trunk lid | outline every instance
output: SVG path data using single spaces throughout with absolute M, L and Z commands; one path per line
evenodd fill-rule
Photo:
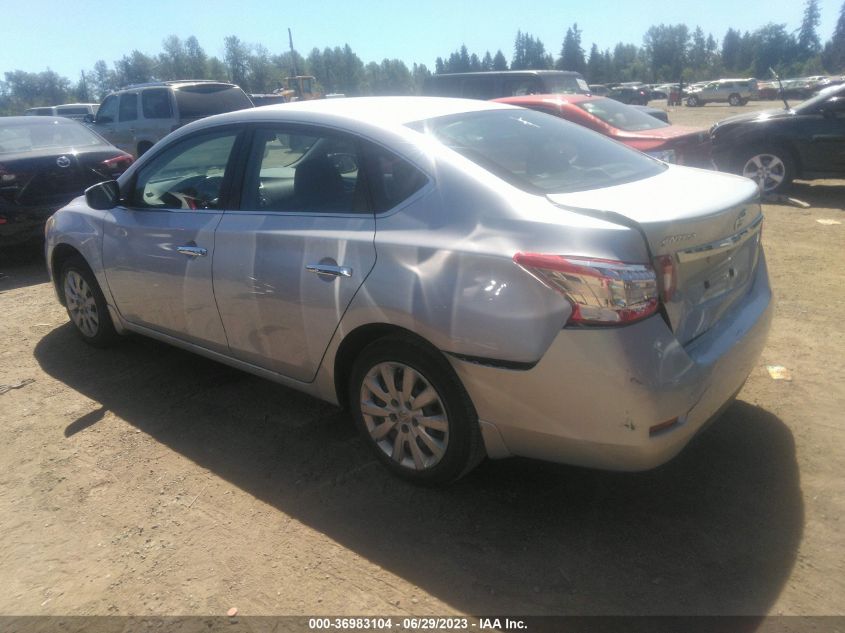
M 683 167 L 670 166 L 667 170 L 653 177 L 608 188 L 547 196 L 552 202 L 569 210 L 626 225 L 639 230 L 648 244 L 656 270 L 660 270 L 656 260 L 659 256 L 668 256 L 674 265 L 676 281 L 674 296 L 663 302 L 671 325 L 678 339 L 685 345 L 704 333 L 749 289 L 760 251 L 760 228 L 762 217 L 756 185 L 748 179 Z

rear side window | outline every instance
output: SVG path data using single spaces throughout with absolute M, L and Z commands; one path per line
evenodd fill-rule
M 328 130 L 310 129 L 304 133 L 298 129 L 280 127 L 256 130 L 241 208 L 252 211 L 309 213 L 369 213 L 365 191 L 359 170 L 361 163 L 358 144 L 354 138 Z
M 172 109 L 168 90 L 164 88 L 145 89 L 141 94 L 142 108 L 143 115 L 145 119 L 168 119 L 172 117 Z
M 239 87 L 225 84 L 197 84 L 176 88 L 174 91 L 180 118 L 199 118 L 221 113 L 254 107 L 247 95 Z
M 428 181 L 426 175 L 406 160 L 379 146 L 367 142 L 365 151 L 367 155 L 367 173 L 370 186 L 373 208 L 376 213 L 386 211 L 395 207 L 422 188 Z
M 413 123 L 410 127 L 432 136 L 445 145 L 512 185 L 534 194 L 562 193 L 601 188 L 654 176 L 667 168 L 661 163 L 585 128 L 551 116 L 529 110 L 503 110 L 470 112 Z
M 119 120 L 120 122 L 136 120 L 138 117 L 138 112 L 137 93 L 125 93 L 120 96 L 119 113 Z

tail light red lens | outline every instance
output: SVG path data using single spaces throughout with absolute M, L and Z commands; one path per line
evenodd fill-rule
M 675 264 L 674 257 L 670 255 L 664 255 L 656 257 L 656 267 L 661 283 L 662 297 L 664 302 L 668 302 L 672 300 L 677 286 L 677 268 Z
M 564 295 L 574 308 L 567 324 L 618 325 L 635 322 L 654 314 L 658 308 L 658 289 L 656 272 L 649 264 L 632 264 L 614 260 L 531 253 L 517 253 L 513 258 L 514 262 L 548 287 Z
M 126 170 L 134 161 L 133 157 L 128 154 L 122 154 L 102 161 L 101 165 L 108 170 L 113 172 L 116 171 L 121 172 Z

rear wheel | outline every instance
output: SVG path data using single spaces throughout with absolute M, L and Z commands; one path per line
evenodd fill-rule
M 63 293 L 68 314 L 77 332 L 85 342 L 97 347 L 104 347 L 110 345 L 118 338 L 106 305 L 105 299 L 95 278 L 84 260 L 78 257 L 74 257 L 66 262 L 62 268 L 61 279 Z
M 728 101 L 731 106 L 737 106 L 742 105 L 742 100 L 739 94 L 734 93 L 730 95 Z
M 349 387 L 349 400 L 354 418 L 360 432 L 379 460 L 392 472 L 415 483 L 436 485 L 449 483 L 463 476 L 480 462 L 484 454 L 476 412 L 466 392 L 446 359 L 426 345 L 410 338 L 391 336 L 376 341 L 363 350 L 353 365 Z
M 137 148 L 137 157 L 141 157 L 145 153 L 152 147 L 152 144 L 148 142 L 140 142 Z
M 699 105 L 700 105 L 700 101 L 698 97 L 694 95 L 693 96 L 689 96 L 687 99 L 687 105 L 691 107 L 695 107 Z
M 737 163 L 737 173 L 756 181 L 762 193 L 773 193 L 780 192 L 788 187 L 795 175 L 795 168 L 793 159 L 789 152 L 782 148 L 772 147 L 751 148 Z

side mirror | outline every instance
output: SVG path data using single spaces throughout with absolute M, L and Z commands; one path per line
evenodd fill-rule
M 83 122 L 88 124 L 92 124 L 95 122 L 95 118 L 93 114 L 89 113 L 83 116 Z
M 117 206 L 120 199 L 120 192 L 118 184 L 115 180 L 110 180 L 92 186 L 85 190 L 86 203 L 93 209 L 98 210 L 109 210 Z

